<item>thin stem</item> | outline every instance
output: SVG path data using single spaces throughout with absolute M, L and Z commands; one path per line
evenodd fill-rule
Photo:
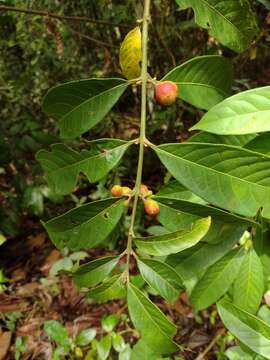
M 125 28 L 130 28 L 135 24 L 131 25 L 121 24 L 114 23 L 107 21 L 92 19 L 85 16 L 70 16 L 62 15 L 45 11 L 31 9 L 12 7 L 14 6 L 0 6 L 0 12 L 9 11 L 23 13 L 29 15 L 35 15 L 53 18 L 57 19 L 61 21 L 63 20 L 72 21 L 78 21 L 91 23 L 99 25 L 112 26 L 120 27 Z
M 69 27 L 69 28 L 71 31 L 73 33 L 77 35 L 82 38 L 86 39 L 92 42 L 105 47 L 108 48 L 106 47 L 115 48 L 119 48 L 115 45 L 111 45 L 113 44 L 107 43 L 102 41 L 89 36 L 75 30 L 73 28 Z
M 127 281 L 129 281 L 129 274 L 130 258 L 132 251 L 132 240 L 134 236 L 134 227 L 139 196 L 142 179 L 143 163 L 144 154 L 144 150 L 146 127 L 147 103 L 147 90 L 148 74 L 147 70 L 148 54 L 148 27 L 150 12 L 150 4 L 151 0 L 144 0 L 143 28 L 142 33 L 142 60 L 141 79 L 142 83 L 141 106 L 141 118 L 140 127 L 139 150 L 139 156 L 138 163 L 136 180 L 134 192 L 134 199 L 132 211 L 131 220 L 128 236 L 127 249 L 127 258 L 126 262 L 127 266 Z
M 225 329 L 221 329 L 212 340 L 210 343 L 201 354 L 198 355 L 195 360 L 204 360 L 209 351 L 213 348 L 222 335 L 224 335 L 225 331 Z

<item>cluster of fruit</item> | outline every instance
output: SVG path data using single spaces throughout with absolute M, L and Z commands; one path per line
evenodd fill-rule
M 151 216 L 154 216 L 158 214 L 160 209 L 158 204 L 155 200 L 151 199 L 152 193 L 152 192 L 147 186 L 142 184 L 140 188 L 140 196 L 142 199 L 144 203 L 144 208 L 146 213 Z M 134 190 L 126 186 L 116 185 L 114 185 L 111 190 L 111 193 L 113 197 L 120 197 L 124 196 L 128 197 L 127 204 L 128 206 L 130 198 L 133 196 Z
M 167 106 L 171 105 L 175 102 L 178 95 L 178 87 L 174 82 L 170 81 L 161 81 L 156 83 L 155 88 L 155 98 L 158 103 L 163 106 Z M 142 184 L 140 188 L 140 196 L 144 203 L 144 208 L 146 213 L 151 216 L 154 216 L 158 214 L 160 210 L 159 204 L 155 200 L 151 199 L 152 193 L 151 189 L 150 191 L 147 186 Z M 112 197 L 120 197 L 125 196 L 128 198 L 126 202 L 126 206 L 129 206 L 130 200 L 134 194 L 134 190 L 126 186 L 114 185 L 111 190 Z

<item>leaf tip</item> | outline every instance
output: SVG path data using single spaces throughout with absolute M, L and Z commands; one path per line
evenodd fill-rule
M 190 131 L 199 130 L 199 127 L 198 129 L 197 124 L 194 125 L 190 128 L 187 130 Z

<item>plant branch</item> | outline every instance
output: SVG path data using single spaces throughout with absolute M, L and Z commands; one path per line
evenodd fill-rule
M 29 15 L 36 15 L 44 17 L 48 17 L 57 19 L 61 21 L 77 21 L 91 23 L 98 25 L 113 26 L 124 28 L 131 28 L 135 25 L 133 24 L 129 25 L 125 24 L 119 24 L 107 21 L 92 19 L 88 17 L 84 16 L 70 16 L 53 13 L 46 11 L 30 9 L 13 7 L 14 6 L 6 6 L 2 5 L 1 7 L 0 5 L 0 12 L 10 11 L 13 12 L 23 13 Z
M 94 38 L 77 31 L 70 27 L 70 31 L 80 37 L 88 40 L 99 45 L 106 47 L 114 48 L 118 48 L 118 46 L 110 44 Z
M 212 340 L 202 353 L 197 356 L 195 360 L 205 360 L 205 357 L 212 348 L 214 347 L 216 343 L 225 332 L 225 329 L 221 329 Z
M 132 251 L 132 240 L 134 236 L 134 227 L 136 216 L 138 201 L 139 197 L 142 178 L 143 164 L 144 152 L 146 127 L 147 103 L 147 90 L 148 74 L 147 70 L 148 54 L 148 28 L 150 13 L 150 4 L 151 0 L 144 0 L 143 28 L 142 33 L 142 60 L 141 79 L 142 83 L 141 106 L 141 118 L 140 127 L 139 150 L 139 155 L 135 188 L 134 200 L 133 205 L 131 218 L 131 222 L 128 235 L 127 252 L 127 281 L 129 281 L 129 272 L 130 258 Z

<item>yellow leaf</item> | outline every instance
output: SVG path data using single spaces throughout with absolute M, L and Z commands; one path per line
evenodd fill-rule
M 141 72 L 140 66 L 140 62 L 142 57 L 141 42 L 141 32 L 139 27 L 136 27 L 127 34 L 124 40 L 121 45 L 120 50 L 120 65 L 123 75 L 128 79 L 133 79 L 139 77 Z

